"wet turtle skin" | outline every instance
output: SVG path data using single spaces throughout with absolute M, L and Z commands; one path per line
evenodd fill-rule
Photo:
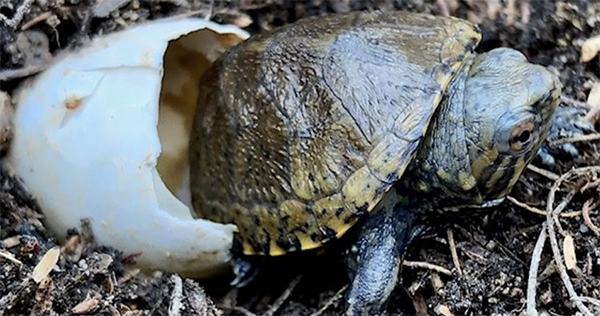
M 401 256 L 409 242 L 432 220 L 458 211 L 497 205 L 503 200 L 540 147 L 547 134 L 562 88 L 556 76 L 541 66 L 530 64 L 520 52 L 504 48 L 477 55 L 473 51 L 481 38 L 477 27 L 460 19 L 401 12 L 355 12 L 348 14 L 305 19 L 267 34 L 256 36 L 226 52 L 206 73 L 202 79 L 196 116 L 190 140 L 191 185 L 193 204 L 198 216 L 216 221 L 236 224 L 239 230 L 238 239 L 244 255 L 277 255 L 316 248 L 342 236 L 358 222 L 351 246 L 345 250 L 351 285 L 347 295 L 347 315 L 376 315 L 383 312 L 387 300 L 396 283 Z

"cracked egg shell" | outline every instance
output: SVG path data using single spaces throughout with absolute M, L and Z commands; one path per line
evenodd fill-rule
M 235 227 L 192 218 L 189 200 L 187 153 L 189 134 L 195 109 L 199 78 L 206 68 L 228 48 L 247 38 L 248 34 L 235 26 L 218 24 L 199 19 L 171 19 L 152 22 L 98 38 L 79 51 L 67 53 L 29 84 L 22 88 L 18 96 L 14 125 L 14 137 L 8 157 L 9 163 L 35 198 L 44 214 L 47 226 L 62 241 L 69 228 L 80 228 L 81 219 L 89 219 L 92 232 L 99 243 L 115 247 L 128 255 L 137 255 L 136 262 L 144 269 L 157 269 L 197 277 L 211 276 L 226 269 Z

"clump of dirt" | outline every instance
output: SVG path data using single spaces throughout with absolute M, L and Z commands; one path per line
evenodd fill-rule
M 524 315 L 529 302 L 551 314 L 575 314 L 583 303 L 592 314 L 599 314 L 600 284 L 600 251 L 598 245 L 598 169 L 584 169 L 553 189 L 554 181 L 573 168 L 599 165 L 597 138 L 576 138 L 566 142 L 579 152 L 577 156 L 557 155 L 558 161 L 552 166 L 538 164 L 524 174 L 511 194 L 514 202 L 506 202 L 491 212 L 460 221 L 423 238 L 410 248 L 402 272 L 402 283 L 393 294 L 388 309 L 392 314 L 441 315 Z M 60 0 L 54 1 L 0 0 L 0 90 L 10 93 L 25 79 L 38 73 L 62 50 L 83 45 L 95 36 L 120 30 L 143 21 L 178 15 L 209 16 L 216 21 L 236 24 L 254 33 L 264 32 L 304 17 L 360 10 L 403 10 L 461 17 L 480 25 L 483 35 L 479 52 L 506 45 L 520 50 L 533 62 L 548 66 L 559 74 L 563 86 L 563 106 L 581 107 L 589 114 L 600 101 L 588 99 L 599 82 L 600 62 L 598 56 L 587 62 L 580 61 L 581 47 L 586 40 L 600 33 L 600 3 L 594 1 L 458 0 L 323 0 L 301 1 L 269 0 L 205 1 L 198 0 L 118 1 Z M 170 314 L 225 315 L 339 315 L 342 311 L 345 279 L 342 266 L 334 259 L 317 257 L 272 271 L 244 289 L 230 289 L 227 279 L 195 281 L 164 273 L 144 275 L 129 264 L 135 257 L 95 244 L 88 231 L 73 231 L 66 245 L 58 245 L 45 229 L 41 212 L 15 178 L 3 170 L 0 174 L 0 315 L 35 314 L 58 314 L 165 315 Z M 35 269 L 47 264 L 47 254 L 58 247 L 62 251 L 55 268 L 40 281 L 33 277 Z M 540 267 L 532 274 L 538 283 L 532 298 L 528 298 L 532 262 Z M 551 246 L 552 234 L 545 237 L 543 225 L 552 225 L 559 253 L 554 253 Z M 540 253 L 534 254 L 538 241 L 544 237 L 546 246 Z M 556 195 L 553 205 L 547 206 L 550 192 Z M 547 218 L 546 207 L 557 214 Z M 583 296 L 583 300 L 572 300 L 573 294 Z M 570 267 L 574 255 L 576 265 Z

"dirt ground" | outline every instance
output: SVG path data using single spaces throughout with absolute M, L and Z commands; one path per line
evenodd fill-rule
M 555 166 L 536 164 L 537 168 L 527 170 L 511 194 L 512 200 L 484 214 L 459 221 L 421 239 L 409 249 L 402 273 L 402 283 L 393 294 L 387 311 L 394 315 L 525 315 L 528 303 L 536 305 L 541 315 L 600 315 L 600 251 L 598 234 L 600 158 L 596 134 L 586 138 L 565 139 L 578 149 L 578 156 L 558 155 Z M 150 19 L 185 14 L 204 16 L 212 12 L 212 20 L 239 24 L 253 33 L 262 32 L 307 16 L 359 10 L 404 10 L 462 17 L 480 25 L 484 36 L 479 52 L 502 46 L 513 47 L 525 53 L 531 61 L 556 69 L 564 86 L 563 106 L 592 106 L 588 113 L 590 121 L 596 122 L 600 98 L 600 59 L 595 57 L 585 62 L 581 60 L 582 45 L 590 38 L 600 34 L 600 1 L 503 0 L 323 0 L 301 1 L 275 0 L 234 0 L 213 2 L 196 0 L 124 0 L 119 8 L 108 7 L 108 15 L 103 16 L 95 3 L 114 3 L 120 1 L 64 0 L 0 0 L 0 90 L 9 94 L 27 77 L 36 74 L 61 50 L 84 43 L 96 35 L 113 32 Z M 326 258 L 314 258 L 293 266 L 283 265 L 241 290 L 230 289 L 227 278 L 205 281 L 186 280 L 171 274 L 156 273 L 146 277 L 130 267 L 131 258 L 94 242 L 88 231 L 74 232 L 64 247 L 57 268 L 39 285 L 30 276 L 42 258 L 56 243 L 44 228 L 43 217 L 33 201 L 3 169 L 0 173 L 0 315 L 255 315 L 340 315 L 346 282 L 340 263 Z M 176 303 L 185 307 L 178 313 L 168 309 Z M 529 278 L 539 281 L 538 287 L 528 288 Z M 534 251 L 539 240 L 546 243 L 541 251 Z

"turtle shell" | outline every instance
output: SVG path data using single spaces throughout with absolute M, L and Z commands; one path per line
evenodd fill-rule
M 194 208 L 199 217 L 237 225 L 245 254 L 279 255 L 291 251 L 312 249 L 341 236 L 365 213 L 372 211 L 393 184 L 400 179 L 421 141 L 450 81 L 481 39 L 477 27 L 463 20 L 402 12 L 357 12 L 348 14 L 305 19 L 267 34 L 256 36 L 231 49 L 209 68 L 202 80 L 197 112 L 190 142 L 191 187 Z

